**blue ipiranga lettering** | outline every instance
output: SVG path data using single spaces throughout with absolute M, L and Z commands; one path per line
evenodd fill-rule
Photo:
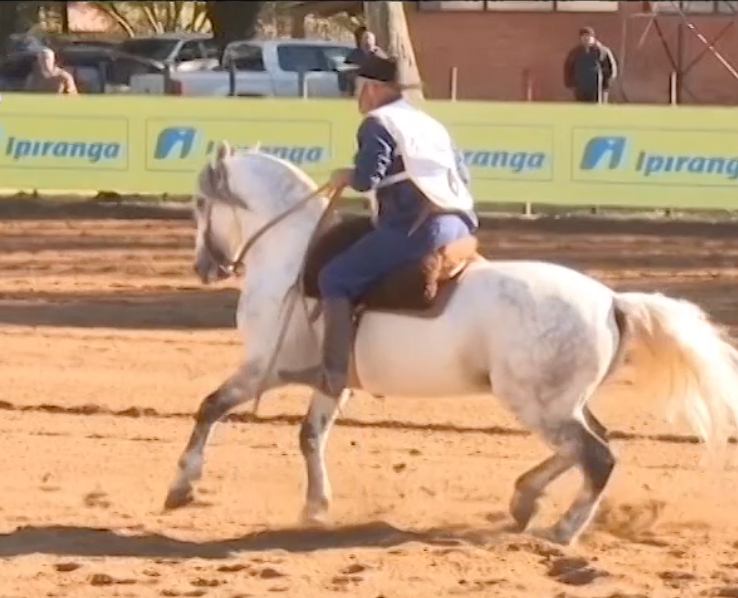
M 122 152 L 121 144 L 112 142 L 63 140 L 26 139 L 12 136 L 7 139 L 5 146 L 5 154 L 15 161 L 19 161 L 30 158 L 51 158 L 84 160 L 93 164 L 103 161 L 116 160 L 121 156 Z
M 320 146 L 302 146 L 258 145 L 259 151 L 291 162 L 297 165 L 307 164 L 307 165 L 319 163 L 327 159 L 328 153 L 327 149 Z M 217 147 L 218 141 L 209 141 L 207 147 L 207 155 L 211 154 Z M 236 149 L 245 150 L 251 149 L 254 146 L 244 145 L 236 145 Z
M 467 150 L 463 152 L 465 164 L 470 167 L 500 169 L 507 170 L 517 174 L 526 171 L 540 170 L 546 166 L 548 162 L 546 153 L 542 152 L 509 151 L 505 150 L 477 150 L 471 151 Z
M 687 155 L 681 155 L 659 154 L 640 150 L 636 162 L 636 170 L 646 176 L 656 175 L 668 173 L 681 173 L 722 176 L 730 180 L 738 180 L 738 157 Z

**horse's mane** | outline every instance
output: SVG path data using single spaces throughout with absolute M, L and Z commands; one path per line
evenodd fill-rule
M 318 185 L 305 171 L 299 168 L 293 163 L 277 156 L 260 151 L 258 147 L 243 151 L 243 150 L 236 152 L 235 156 L 242 157 L 247 155 L 251 156 L 255 156 L 266 161 L 275 162 L 282 165 L 294 175 L 302 183 L 309 187 L 311 191 L 317 189 Z
M 292 175 L 292 179 L 289 183 L 289 189 L 278 195 L 283 196 L 294 188 L 296 183 L 306 188 L 308 192 L 313 192 L 319 187 L 308 174 L 288 160 L 260 151 L 258 147 L 245 150 L 236 150 L 228 158 L 240 159 L 261 160 L 268 170 L 274 171 L 274 166 L 280 166 Z M 214 200 L 222 198 L 225 181 L 228 177 L 223 168 L 217 164 L 217 160 L 206 164 L 197 175 L 197 188 L 199 194 Z

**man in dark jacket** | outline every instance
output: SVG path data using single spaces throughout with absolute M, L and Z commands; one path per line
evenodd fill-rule
M 566 87 L 572 91 L 577 102 L 607 102 L 611 83 L 617 77 L 617 63 L 613 54 L 609 48 L 596 39 L 594 31 L 591 27 L 586 27 L 579 30 L 580 43 L 570 51 L 566 58 L 564 66 L 564 82 Z
M 360 67 L 367 56 L 374 55 L 387 59 L 386 53 L 376 45 L 376 37 L 374 33 L 370 31 L 365 27 L 359 27 L 354 32 L 356 43 L 356 48 L 349 53 L 344 64 L 354 66 L 355 68 L 344 72 L 339 75 L 339 88 L 348 96 L 353 96 L 355 88 L 355 76 L 356 68 Z

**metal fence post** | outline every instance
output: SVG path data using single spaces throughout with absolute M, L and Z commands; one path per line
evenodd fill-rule
M 534 101 L 533 80 L 533 75 L 531 69 L 525 68 L 521 74 L 522 91 L 523 101 Z
M 450 73 L 450 97 L 451 101 L 456 101 L 458 96 L 458 66 L 452 66 Z
M 229 96 L 236 96 L 236 69 L 235 60 L 231 59 L 228 64 L 229 82 Z
M 300 69 L 297 74 L 298 76 L 298 96 L 304 99 L 308 99 L 307 80 L 307 74 L 304 69 Z
M 172 63 L 168 63 L 165 65 L 164 76 L 164 91 L 165 95 L 173 94 L 173 81 L 174 67 Z
M 678 88 L 679 77 L 677 71 L 671 71 L 669 78 L 669 105 L 678 105 L 678 95 L 679 91 Z

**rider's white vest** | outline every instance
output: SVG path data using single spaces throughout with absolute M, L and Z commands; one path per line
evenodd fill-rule
M 430 202 L 442 211 L 465 211 L 473 208 L 474 201 L 458 172 L 453 142 L 446 128 L 439 122 L 405 100 L 401 99 L 369 112 L 366 117 L 374 117 L 385 127 L 392 136 L 403 159 L 405 171 L 383 179 L 377 188 L 385 187 L 403 180 L 412 180 Z M 375 215 L 377 206 L 375 193 L 368 194 Z

